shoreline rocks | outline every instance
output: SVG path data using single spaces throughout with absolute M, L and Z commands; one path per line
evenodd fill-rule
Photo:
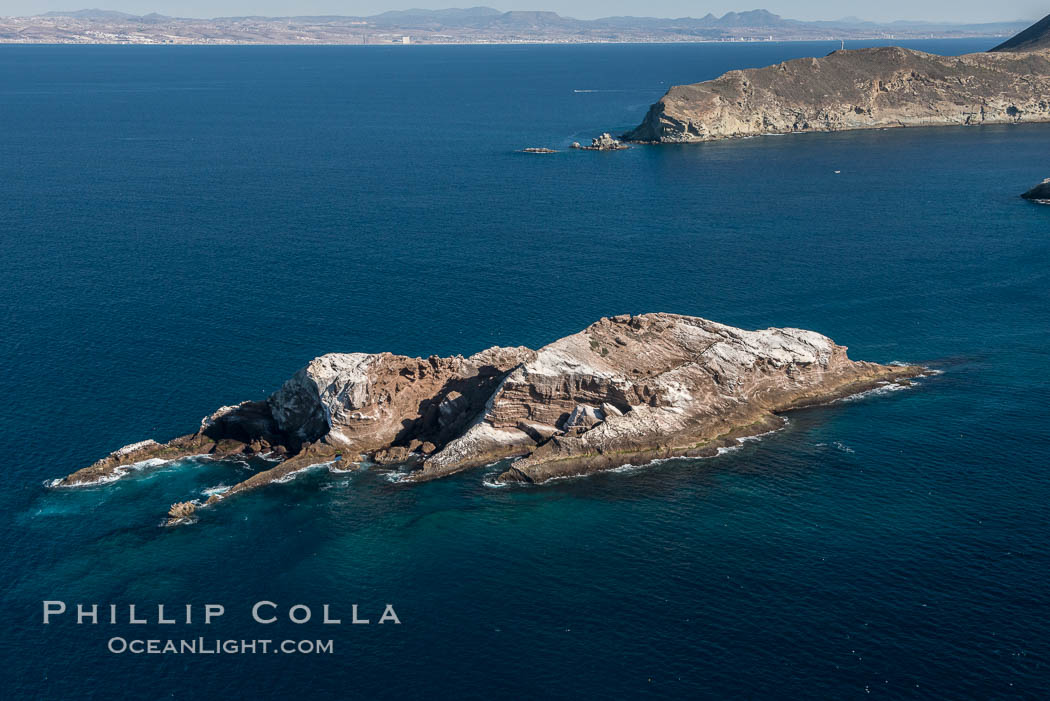
M 1022 198 L 1042 204 L 1050 204 L 1050 178 L 1047 178 L 1037 185 L 1021 195 Z
M 205 454 L 215 457 L 262 455 L 280 462 L 209 498 L 207 504 L 280 480 L 311 466 L 341 461 L 355 462 L 366 456 L 377 464 L 407 466 L 406 482 L 426 481 L 508 458 L 517 459 L 498 479 L 504 482 L 535 482 L 667 457 L 709 456 L 745 437 L 768 432 L 780 426 L 779 413 L 920 375 L 923 368 L 849 360 L 844 347 L 815 332 L 789 328 L 747 331 L 696 317 L 660 313 L 606 318 L 538 350 L 494 347 L 471 356 L 412 358 L 390 354 L 330 354 L 315 358 L 265 400 L 226 407 L 206 418 L 198 431 L 163 444 L 150 441 L 130 445 L 58 482 L 65 487 L 119 478 L 128 463 Z M 169 519 L 187 518 L 197 506 L 186 501 L 172 506 Z

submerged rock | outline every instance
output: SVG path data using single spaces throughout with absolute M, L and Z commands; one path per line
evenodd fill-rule
M 1021 195 L 1023 198 L 1043 204 L 1050 204 L 1050 178 L 1044 180 L 1039 184 Z
M 428 480 L 507 458 L 518 458 L 498 479 L 534 482 L 664 457 L 711 455 L 740 437 L 766 432 L 781 425 L 776 413 L 833 399 L 920 374 L 920 367 L 888 365 L 849 360 L 845 349 L 819 333 L 792 328 L 746 331 L 696 317 L 660 313 L 604 318 L 584 330 L 534 351 L 526 348 L 492 348 L 472 356 L 413 358 L 388 354 L 328 354 L 311 361 L 265 401 L 226 407 L 204 420 L 199 431 L 164 444 L 145 442 L 128 446 L 62 480 L 67 486 L 120 476 L 120 465 L 157 457 L 168 458 L 205 452 L 217 456 L 250 455 L 264 447 L 277 464 L 208 499 L 208 504 L 283 479 L 300 470 L 353 456 L 371 455 L 378 464 L 408 464 L 407 481 Z M 172 518 L 184 518 L 189 507 L 186 502 L 172 506 Z

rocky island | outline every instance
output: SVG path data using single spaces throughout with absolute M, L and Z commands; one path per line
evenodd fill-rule
M 1021 195 L 1023 198 L 1034 201 L 1041 204 L 1050 204 L 1050 178 L 1047 178 L 1037 185 Z
M 764 68 L 731 71 L 711 81 L 672 87 L 649 111 L 641 125 L 624 135 L 625 140 L 652 143 L 686 143 L 771 134 L 921 126 L 994 124 L 1050 121 L 1050 16 L 986 53 L 957 56 L 939 56 L 896 46 L 836 51 L 822 58 L 797 59 Z
M 604 318 L 581 331 L 536 350 L 520 347 L 494 347 L 470 356 L 415 358 L 390 354 L 336 353 L 318 357 L 296 373 L 267 399 L 223 407 L 203 419 L 198 430 L 165 443 L 149 440 L 131 444 L 55 483 L 57 487 L 94 484 L 119 478 L 133 466 L 203 454 L 214 458 L 264 456 L 274 464 L 208 500 L 210 504 L 249 489 L 262 486 L 314 465 L 337 461 L 402 465 L 407 482 L 425 481 L 510 458 L 500 482 L 535 482 L 676 456 L 710 456 L 743 438 L 780 428 L 779 412 L 832 400 L 921 374 L 922 368 L 850 360 L 844 348 L 817 332 L 788 328 L 747 331 L 695 317 L 658 313 Z M 197 506 L 186 501 L 171 506 L 171 522 L 187 519 Z

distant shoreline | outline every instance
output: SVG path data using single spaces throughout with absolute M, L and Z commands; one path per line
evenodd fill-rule
M 844 41 L 838 37 L 828 38 L 809 38 L 761 40 L 712 40 L 708 39 L 690 40 L 618 41 L 550 41 L 532 40 L 510 41 L 444 42 L 417 42 L 406 45 L 395 43 L 319 42 L 219 42 L 212 41 L 188 42 L 152 42 L 106 41 L 81 42 L 75 41 L 12 41 L 0 38 L 0 46 L 137 46 L 160 47 L 228 47 L 232 46 L 247 47 L 355 47 L 386 48 L 488 46 L 560 46 L 583 45 L 594 46 L 627 45 L 746 44 L 810 44 L 833 43 Z M 900 43 L 924 41 L 959 41 L 983 39 L 992 40 L 1006 38 L 1009 34 L 996 35 L 931 36 L 897 39 L 882 37 L 854 38 L 845 40 L 848 50 L 850 43 L 879 41 Z
M 547 11 L 513 10 L 505 12 L 487 7 L 460 9 L 391 11 L 369 16 L 308 16 L 274 17 L 248 16 L 205 18 L 170 17 L 153 13 L 142 16 L 108 10 L 88 9 L 23 17 L 0 17 L 0 43 L 67 44 L 251 45 L 475 45 L 794 42 L 803 41 L 893 41 L 1009 37 L 1030 24 L 1022 19 L 993 22 L 912 21 L 870 22 L 854 18 L 826 21 L 804 21 L 785 18 L 763 9 L 730 13 L 720 16 L 666 18 L 648 17 L 606 17 L 582 20 Z

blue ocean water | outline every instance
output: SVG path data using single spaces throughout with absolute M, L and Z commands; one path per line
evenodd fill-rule
M 1050 210 L 1017 197 L 1049 173 L 1050 125 L 874 131 L 585 153 L 563 150 L 573 141 L 634 126 L 670 84 L 708 79 L 726 70 L 828 52 L 838 46 L 799 44 L 416 47 L 0 47 L 0 309 L 3 325 L 0 419 L 6 463 L 1 491 L 4 698 L 501 698 L 1044 698 L 1050 686 L 1047 577 L 1050 330 Z M 313 472 L 206 510 L 192 527 L 160 528 L 167 505 L 239 479 L 245 465 L 177 463 L 98 487 L 52 491 L 43 485 L 133 440 L 178 436 L 218 406 L 265 396 L 313 356 L 332 351 L 467 354 L 495 344 L 540 346 L 606 315 L 650 311 L 693 314 L 744 327 L 796 326 L 825 332 L 861 359 L 923 363 L 942 372 L 911 389 L 793 413 L 785 430 L 715 459 L 683 460 L 529 488 L 484 486 L 492 467 L 417 486 L 394 485 L 379 471 Z M 106 651 L 111 638 L 333 639 L 332 655 L 131 655 Z M 156 607 L 222 603 L 228 613 L 214 624 L 149 626 L 76 624 L 70 614 L 41 626 L 41 600 Z M 253 625 L 248 610 L 258 600 L 313 606 L 312 623 Z M 916 41 L 910 46 L 950 54 L 986 49 L 994 41 Z M 526 145 L 563 149 L 550 157 L 516 153 Z M 326 602 L 344 626 L 316 623 Z M 389 602 L 402 624 L 375 624 Z M 354 603 L 373 625 L 348 625 Z

